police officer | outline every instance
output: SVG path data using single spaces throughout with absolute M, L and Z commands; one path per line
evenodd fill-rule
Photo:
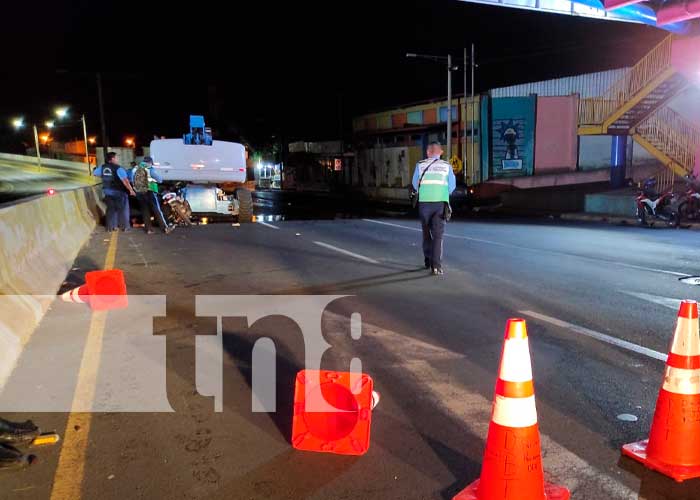
M 128 214 L 124 217 L 125 210 L 125 206 L 128 207 L 128 195 L 134 196 L 136 195 L 128 179 L 127 173 L 117 162 L 117 155 L 114 151 L 106 154 L 106 163 L 93 171 L 93 175 L 101 177 L 103 185 L 103 192 L 105 196 L 105 202 L 107 206 L 106 223 L 106 229 L 108 232 L 115 231 L 120 224 L 123 231 L 129 228 Z
M 413 187 L 418 193 L 418 207 L 420 219 L 422 224 L 424 261 L 426 269 L 430 269 L 433 275 L 442 275 L 443 236 L 446 223 L 445 216 L 445 209 L 449 201 L 449 197 L 456 187 L 456 179 L 450 164 L 442 159 L 443 149 L 439 142 L 431 142 L 427 149 L 427 159 L 420 161 L 416 166 L 412 180 Z

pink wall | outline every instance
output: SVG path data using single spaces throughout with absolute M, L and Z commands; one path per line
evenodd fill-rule
M 535 147 L 535 175 L 539 175 L 556 172 L 567 171 L 575 171 L 577 163 L 577 128 L 578 96 L 565 96 L 563 97 L 538 97 L 537 106 L 537 117 Z
M 695 166 L 693 172 L 693 173 L 696 177 L 696 178 L 700 179 L 700 147 L 699 145 L 695 155 Z
M 700 35 L 693 37 L 687 37 L 675 39 L 672 45 L 672 64 L 674 68 L 695 83 L 700 85 Z

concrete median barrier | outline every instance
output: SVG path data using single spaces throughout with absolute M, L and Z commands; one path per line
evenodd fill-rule
M 48 309 L 81 248 L 90 236 L 104 210 L 98 185 L 27 199 L 17 203 L 0 207 L 0 389 L 11 373 L 24 346 Z

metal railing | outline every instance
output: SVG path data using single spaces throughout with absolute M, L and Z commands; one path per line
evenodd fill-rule
M 637 133 L 650 142 L 665 155 L 673 160 L 688 172 L 692 172 L 695 165 L 697 151 L 700 146 L 700 130 L 676 112 L 667 106 L 653 113 L 636 128 Z
M 674 185 L 676 176 L 674 172 L 670 169 L 663 167 L 658 170 L 655 176 L 657 183 L 656 188 L 658 192 L 663 193 L 672 190 Z
M 610 87 L 603 96 L 583 99 L 579 100 L 579 125 L 601 125 L 606 119 L 638 93 L 663 72 L 671 66 L 671 55 L 673 35 L 669 35 L 643 58 L 621 79 Z

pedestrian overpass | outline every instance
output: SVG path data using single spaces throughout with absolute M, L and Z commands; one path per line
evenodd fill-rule
M 678 34 L 690 35 L 700 33 L 700 0 L 670 0 L 664 1 L 654 0 L 650 1 L 636 0 L 462 0 L 475 3 L 539 11 L 543 12 L 599 19 L 646 24 L 657 27 Z
M 666 105 L 675 97 L 693 85 L 700 87 L 700 0 L 643 1 L 639 0 L 463 0 L 477 3 L 606 20 L 647 24 L 671 32 L 668 36 L 630 69 L 602 95 L 579 99 L 579 135 L 610 135 L 614 137 L 611 165 L 611 182 L 621 186 L 624 179 L 624 168 L 618 168 L 619 175 L 615 174 L 616 167 L 623 166 L 629 136 L 658 160 L 664 167 L 658 176 L 660 188 L 669 188 L 677 177 L 692 174 L 700 176 L 700 129 L 697 122 L 691 121 Z

